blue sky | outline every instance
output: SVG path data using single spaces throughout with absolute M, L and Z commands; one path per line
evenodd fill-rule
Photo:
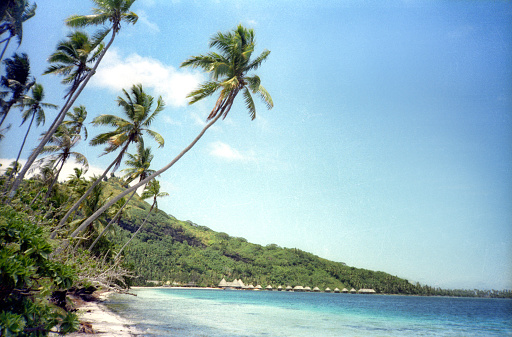
M 154 96 L 162 95 L 168 105 L 153 126 L 167 141 L 163 150 L 152 143 L 155 156 L 152 167 L 158 169 L 174 158 L 200 131 L 213 104 L 213 99 L 189 107 L 184 96 L 207 76 L 178 66 L 189 56 L 208 52 L 208 40 L 215 32 L 231 30 L 239 23 L 255 29 L 259 50 L 272 50 L 267 62 L 257 72 L 273 99 L 276 107 L 269 111 L 259 103 L 257 120 L 251 122 L 240 97 L 226 120 L 218 122 L 184 158 L 160 178 L 163 189 L 172 195 L 160 201 L 160 208 L 177 217 L 264 245 L 274 243 L 284 247 L 296 247 L 328 259 L 363 268 L 381 270 L 419 283 L 451 288 L 512 288 L 512 3 L 505 1 L 315 1 L 189 1 L 137 0 L 132 8 L 140 17 L 135 26 L 124 26 L 98 71 L 76 104 L 86 105 L 90 120 L 100 114 L 121 112 L 114 101 L 123 89 L 140 82 Z M 25 24 L 22 51 L 30 55 L 33 75 L 46 87 L 47 101 L 62 105 L 64 90 L 59 78 L 42 74 L 56 45 L 69 31 L 62 22 L 70 14 L 89 14 L 93 2 L 50 0 L 38 3 L 37 15 Z M 14 111 L 8 119 L 14 125 L 0 144 L 3 163 L 16 156 L 26 125 L 18 130 Z M 102 150 L 84 145 L 79 149 L 88 156 L 92 172 L 101 171 L 115 156 L 98 157 Z M 102 131 L 89 125 L 90 138 Z M 31 135 L 33 145 L 42 127 Z

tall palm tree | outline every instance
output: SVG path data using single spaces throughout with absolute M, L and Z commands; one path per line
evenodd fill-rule
M 4 42 L 4 46 L 0 55 L 0 60 L 2 60 L 5 52 L 12 38 L 17 37 L 19 46 L 21 44 L 23 35 L 23 23 L 34 16 L 37 6 L 36 4 L 30 5 L 27 0 L 4 0 L 0 6 L 0 37 L 6 33 L 9 35 L 0 41 L 0 45 Z
M 89 74 L 91 70 L 90 64 L 93 65 L 100 55 L 104 48 L 104 43 L 102 42 L 104 35 L 97 33 L 92 39 L 86 32 L 80 31 L 75 31 L 68 34 L 67 39 L 59 42 L 55 51 L 48 59 L 50 66 L 44 71 L 43 75 L 52 74 L 63 76 L 62 83 L 69 86 L 68 92 L 64 97 L 72 96 L 79 86 Z
M 111 126 L 116 128 L 112 131 L 100 134 L 93 138 L 90 142 L 91 145 L 106 145 L 103 155 L 113 152 L 119 149 L 121 149 L 115 160 L 109 165 L 100 178 L 100 180 L 105 177 L 112 167 L 114 172 L 119 166 L 130 144 L 140 142 L 144 133 L 153 138 L 158 143 L 161 148 L 164 144 L 164 138 L 158 133 L 149 129 L 156 116 L 164 109 L 164 103 L 161 97 L 158 98 L 156 108 L 152 112 L 154 98 L 143 91 L 142 84 L 132 86 L 131 91 L 131 95 L 127 91 L 123 89 L 124 97 L 118 97 L 117 101 L 127 119 L 113 115 L 100 115 L 93 120 L 93 125 Z M 75 203 L 61 220 L 58 226 L 61 226 L 83 201 L 94 186 L 94 185 Z
M 137 154 L 133 155 L 129 153 L 126 155 L 130 158 L 124 162 L 129 168 L 122 170 L 127 172 L 124 177 L 127 184 L 131 183 L 131 182 L 139 177 L 139 181 L 144 179 L 155 171 L 148 168 L 154 156 L 151 153 L 151 148 L 145 148 L 143 140 L 141 139 L 138 144 L 137 150 Z M 123 210 L 128 204 L 137 191 L 135 189 L 130 196 L 118 210 L 109 223 L 88 249 L 90 252 L 98 241 L 113 223 L 119 221 Z
M 4 60 L 6 71 L 6 75 L 1 77 L 0 82 L 1 86 L 7 89 L 7 90 L 0 93 L 0 115 L 2 115 L 2 119 L 0 121 L 0 127 L 3 123 L 8 113 L 13 105 L 21 101 L 27 91 L 31 88 L 34 83 L 30 77 L 30 66 L 28 57 L 26 53 L 19 54 L 15 53 L 12 58 Z M 9 94 L 10 96 L 9 100 L 4 100 L 3 97 L 7 97 Z
M 9 200 L 13 198 L 24 176 L 44 146 L 63 121 L 66 113 L 71 107 L 96 71 L 105 54 L 111 46 L 121 27 L 121 22 L 126 22 L 131 24 L 135 24 L 138 18 L 136 14 L 130 11 L 131 6 L 135 0 L 92 0 L 98 6 L 92 10 L 94 14 L 88 15 L 74 15 L 67 19 L 66 23 L 72 27 L 83 27 L 93 25 L 102 25 L 106 23 L 110 25 L 99 32 L 97 36 L 105 36 L 111 32 L 111 38 L 103 50 L 98 56 L 94 65 L 89 72 L 80 85 L 64 106 L 52 125 L 52 126 L 28 159 L 17 178 L 12 185 L 8 196 Z
M 44 108 L 56 109 L 58 107 L 56 105 L 42 102 L 44 98 L 44 90 L 41 84 L 36 83 L 31 89 L 32 95 L 31 97 L 27 95 L 20 104 L 16 105 L 22 108 L 28 107 L 22 114 L 22 126 L 30 116 L 30 122 L 18 154 L 16 160 L 18 162 L 25 144 L 27 138 L 35 119 L 37 127 L 38 126 L 45 123 L 45 115 Z M 11 177 L 7 180 L 10 181 Z
M 49 196 L 53 187 L 56 182 L 65 163 L 69 158 L 74 158 L 76 162 L 88 169 L 88 162 L 86 158 L 83 154 L 71 150 L 81 141 L 81 136 L 71 133 L 71 130 L 61 125 L 58 132 L 53 135 L 49 143 L 50 145 L 45 146 L 45 147 L 41 153 L 50 153 L 51 155 L 41 160 L 51 163 L 52 167 L 57 168 L 58 166 L 57 172 L 54 179 L 50 185 L 46 194 L 45 199 Z
M 87 111 L 85 106 L 81 105 L 78 107 L 74 107 L 73 112 L 69 112 L 65 115 L 70 119 L 68 120 L 64 120 L 62 124 L 70 128 L 74 134 L 81 134 L 82 130 L 84 133 L 84 140 L 86 140 L 88 136 L 87 130 L 85 126 L 85 121 L 87 117 Z
M 213 53 L 203 56 L 192 57 L 181 65 L 199 67 L 210 73 L 212 80 L 201 85 L 199 89 L 192 92 L 189 96 L 192 104 L 220 90 L 219 97 L 209 117 L 209 121 L 195 139 L 176 157 L 168 164 L 145 179 L 127 189 L 112 199 L 96 212 L 71 234 L 71 237 L 76 237 L 98 216 L 119 199 L 150 181 L 170 168 L 192 148 L 212 125 L 222 116 L 226 116 L 230 110 L 238 92 L 242 90 L 247 108 L 252 119 L 256 116 L 254 102 L 247 89 L 255 94 L 259 94 L 269 109 L 274 106 L 271 97 L 262 85 L 257 75 L 247 76 L 247 72 L 257 69 L 266 59 L 270 52 L 266 50 L 252 61 L 250 61 L 255 45 L 254 33 L 252 29 L 247 29 L 240 25 L 234 31 L 226 33 L 218 33 L 211 39 L 210 46 L 220 49 L 220 54 Z
M 117 260 L 124 249 L 138 233 L 146 223 L 153 209 L 157 209 L 158 207 L 157 202 L 157 198 L 164 197 L 170 195 L 166 192 L 160 192 L 160 186 L 159 181 L 155 180 L 151 180 L 146 186 L 141 196 L 142 200 L 143 199 L 153 198 L 153 202 L 142 224 L 127 242 L 123 246 L 117 254 L 113 260 Z

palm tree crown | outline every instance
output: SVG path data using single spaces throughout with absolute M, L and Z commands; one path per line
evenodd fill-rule
M 128 158 L 124 163 L 129 167 L 121 171 L 126 171 L 124 178 L 128 184 L 139 177 L 139 181 L 144 179 L 156 171 L 149 169 L 149 167 L 154 156 L 151 152 L 151 148 L 146 148 L 143 141 L 139 141 L 137 148 L 137 153 L 133 155 L 129 153 L 127 154 Z
M 121 26 L 121 22 L 124 21 L 133 24 L 138 20 L 138 16 L 134 12 L 128 11 L 135 0 L 93 0 L 97 7 L 92 9 L 93 14 L 89 15 L 73 15 L 66 20 L 67 25 L 74 27 L 82 27 L 92 25 L 96 25 L 105 24 L 106 22 L 110 22 L 111 26 L 108 30 L 113 29 L 114 33 L 118 32 Z
M 226 33 L 219 32 L 211 38 L 210 48 L 217 48 L 219 52 L 211 52 L 205 55 L 194 56 L 181 63 L 182 67 L 200 68 L 209 73 L 211 80 L 204 83 L 196 90 L 187 95 L 191 98 L 190 105 L 213 94 L 217 91 L 221 90 L 217 103 L 208 117 L 208 120 L 215 118 L 219 112 L 225 118 L 230 109 L 234 99 L 239 91 L 243 92 L 245 104 L 252 120 L 256 118 L 256 108 L 250 92 L 259 95 L 269 109 L 273 107 L 273 102 L 271 96 L 261 84 L 261 79 L 257 75 L 247 76 L 248 72 L 257 69 L 266 59 L 271 52 L 265 49 L 255 60 L 250 60 L 255 48 L 255 40 L 254 31 L 239 25 L 234 31 Z
M 80 135 L 83 129 L 84 135 L 84 140 L 86 140 L 88 136 L 87 130 L 85 126 L 85 121 L 87 117 L 87 111 L 85 106 L 81 105 L 78 107 L 74 107 L 72 112 L 66 112 L 66 116 L 71 119 L 63 121 L 62 125 L 69 127 L 73 133 Z
M 60 41 L 57 46 L 57 50 L 47 59 L 51 65 L 47 68 L 43 74 L 53 74 L 65 76 L 61 83 L 71 85 L 65 97 L 74 93 L 74 92 L 87 76 L 92 69 L 87 65 L 96 61 L 104 47 L 102 41 L 104 34 L 97 34 L 91 39 L 86 32 L 76 31 L 69 34 L 67 40 Z
M 10 109 L 14 104 L 22 100 L 25 94 L 31 87 L 34 83 L 34 81 L 30 81 L 30 65 L 28 57 L 25 53 L 19 54 L 15 53 L 12 58 L 9 58 L 3 61 L 5 64 L 5 75 L 0 78 L 0 85 L 7 89 L 7 91 L 0 92 L 0 115 L 3 115 L 0 125 L 4 120 Z M 9 95 L 10 93 L 10 98 L 7 100 L 2 99 Z
M 154 102 L 154 98 L 143 91 L 142 84 L 132 86 L 131 91 L 131 95 L 127 91 L 123 89 L 125 98 L 119 96 L 117 101 L 127 119 L 113 115 L 101 115 L 95 118 L 92 123 L 95 125 L 102 125 L 116 127 L 113 131 L 103 133 L 95 137 L 90 141 L 91 145 L 107 145 L 103 154 L 108 154 L 118 149 L 119 147 L 124 146 L 122 152 L 126 151 L 128 145 L 133 142 L 137 143 L 142 139 L 142 135 L 146 133 L 156 141 L 161 148 L 164 144 L 164 138 L 158 133 L 149 129 L 156 116 L 164 109 L 164 103 L 161 97 L 158 98 L 156 107 L 152 113 L 151 111 Z M 122 154 L 118 159 L 115 165 L 116 169 L 120 165 L 122 158 Z
M 22 123 L 23 125 L 30 116 L 35 116 L 36 125 L 38 126 L 45 123 L 45 113 L 44 108 L 58 109 L 57 105 L 49 103 L 42 102 L 45 96 L 44 89 L 42 85 L 37 83 L 31 88 L 32 96 L 25 95 L 21 103 L 16 106 L 23 109 L 26 107 L 27 109 L 23 111 L 22 116 Z

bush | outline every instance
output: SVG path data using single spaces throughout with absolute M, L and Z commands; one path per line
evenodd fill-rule
M 50 303 L 49 295 L 58 290 L 68 290 L 73 284 L 75 271 L 70 267 L 48 259 L 52 249 L 43 230 L 30 222 L 27 215 L 21 212 L 17 212 L 9 206 L 0 206 L 0 331 L 2 336 L 45 336 L 56 326 L 61 325 L 61 333 L 75 331 L 78 324 L 77 316 Z

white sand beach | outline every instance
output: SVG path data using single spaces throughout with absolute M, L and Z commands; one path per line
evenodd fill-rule
M 136 329 L 133 323 L 123 318 L 106 308 L 102 301 L 105 301 L 109 294 L 110 293 L 104 293 L 99 296 L 98 301 L 88 302 L 80 302 L 78 307 L 79 311 L 79 319 L 83 324 L 81 325 L 82 331 L 69 334 L 68 336 L 78 337 L 90 335 L 99 336 L 112 336 L 116 337 L 143 336 L 142 332 Z

